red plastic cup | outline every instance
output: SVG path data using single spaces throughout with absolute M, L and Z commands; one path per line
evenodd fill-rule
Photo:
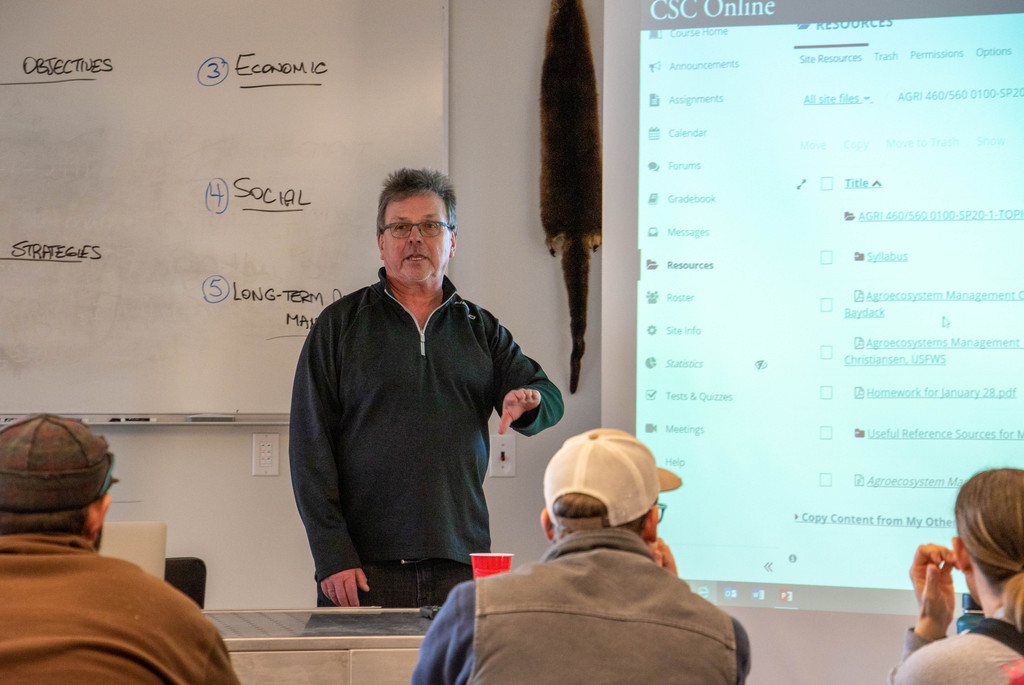
M 472 553 L 471 558 L 474 579 L 510 571 L 513 554 L 509 553 Z

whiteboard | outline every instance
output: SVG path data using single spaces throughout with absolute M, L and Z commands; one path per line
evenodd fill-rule
M 376 201 L 384 175 L 401 166 L 446 167 L 447 2 L 441 1 L 289 0 L 288 4 L 239 0 L 152 2 L 133 0 L 3 0 L 0 4 L 0 364 L 0 414 L 45 410 L 66 413 L 274 414 L 288 411 L 294 365 L 309 325 L 329 302 L 375 279 L 380 264 L 375 235 Z

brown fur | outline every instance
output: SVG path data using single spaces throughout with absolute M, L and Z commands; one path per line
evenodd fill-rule
M 563 273 L 568 293 L 572 347 L 570 366 L 570 392 L 574 393 L 578 387 L 581 363 L 585 347 L 590 253 L 601 245 L 602 223 L 602 189 L 601 148 L 596 81 L 587 24 L 581 0 L 552 0 L 541 83 L 541 133 L 542 137 L 541 216 L 548 248 L 553 256 L 561 248 Z

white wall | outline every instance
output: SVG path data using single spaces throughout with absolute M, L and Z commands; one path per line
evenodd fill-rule
M 547 546 L 539 528 L 542 473 L 548 459 L 566 437 L 598 425 L 600 414 L 600 251 L 593 265 L 589 328 L 580 387 L 575 396 L 568 395 L 569 336 L 567 302 L 558 260 L 548 255 L 539 218 L 539 84 L 548 9 L 548 1 L 452 0 L 450 12 L 450 168 L 459 199 L 459 241 L 450 273 L 463 296 L 493 311 L 565 393 L 566 413 L 560 424 L 534 438 L 516 438 L 517 474 L 515 478 L 490 480 L 485 485 L 491 511 L 493 548 L 516 553 L 515 564 L 536 560 Z M 287 454 L 287 427 L 143 427 L 113 428 L 106 434 L 118 461 L 111 520 L 159 519 L 168 522 L 168 553 L 172 556 L 200 556 L 208 565 L 207 608 L 300 608 L 314 605 L 313 564 L 294 505 L 286 467 L 279 477 L 251 477 L 252 432 L 280 432 L 282 453 Z M 586 5 L 600 71 L 602 2 L 587 0 Z M 376 197 L 367 197 L 367 240 L 371 240 Z M 378 263 L 366 264 L 366 282 L 374 280 Z
M 575 396 L 568 393 L 570 341 L 567 297 L 559 260 L 548 253 L 539 216 L 540 136 L 539 113 L 540 78 L 548 13 L 548 1 L 453 0 L 451 13 L 450 122 L 451 172 L 459 194 L 459 251 L 450 271 L 463 295 L 494 312 L 528 353 L 538 361 L 562 391 L 567 410 L 560 424 L 532 438 L 517 437 L 517 476 L 511 479 L 489 479 L 485 484 L 491 515 L 492 549 L 516 552 L 515 564 L 537 559 L 548 545 L 539 528 L 543 471 L 549 458 L 568 437 L 600 424 L 600 256 L 592 261 L 587 340 L 580 385 Z M 602 2 L 591 0 L 585 3 L 591 28 L 596 69 L 601 70 Z
M 110 520 L 162 520 L 168 522 L 167 556 L 198 556 L 206 561 L 208 574 L 206 608 L 285 608 L 315 606 L 312 561 L 292 498 L 287 468 L 277 477 L 251 477 L 252 432 L 280 432 L 282 453 L 287 453 L 287 427 L 149 426 L 113 429 L 105 433 L 115 457 L 115 473 L 121 482 L 113 486 Z

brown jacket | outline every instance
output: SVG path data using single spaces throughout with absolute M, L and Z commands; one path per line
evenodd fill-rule
M 7 684 L 57 685 L 115 683 L 238 684 L 222 638 L 191 599 L 129 562 L 100 556 L 84 537 L 62 534 L 21 534 L 0 536 L 0 682 Z

